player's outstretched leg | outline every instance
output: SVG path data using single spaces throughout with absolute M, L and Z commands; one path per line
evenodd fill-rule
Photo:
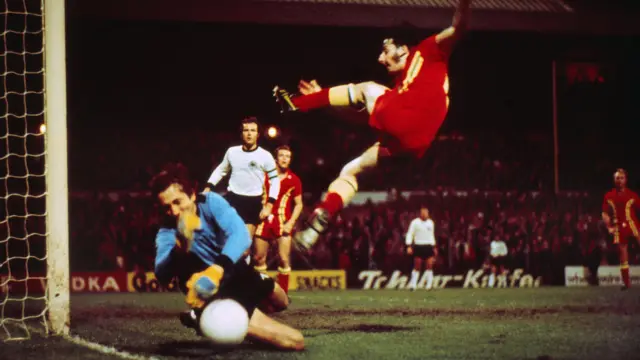
M 306 111 L 318 108 L 333 106 L 354 106 L 361 103 L 362 99 L 354 84 L 347 84 L 324 89 L 312 94 L 294 97 L 290 95 L 287 91 L 277 86 L 274 89 L 274 96 L 279 103 L 283 106 L 283 110 L 294 111 Z
M 372 82 L 363 82 L 365 83 L 341 85 L 322 89 L 316 92 L 305 95 L 294 97 L 285 90 L 277 86 L 273 90 L 275 99 L 283 108 L 282 112 L 289 111 L 306 111 L 326 107 L 348 107 L 348 106 L 360 108 L 365 107 L 370 114 L 372 112 L 377 98 L 388 90 L 385 86 Z
M 248 337 L 274 346 L 280 349 L 284 350 L 303 351 L 305 346 L 303 334 L 300 331 L 271 318 L 258 309 L 256 309 L 251 317 L 249 324 Z
M 307 221 L 304 229 L 296 233 L 294 237 L 294 241 L 297 246 L 307 250 L 311 248 L 317 241 L 320 235 L 326 231 L 328 227 L 330 219 L 346 205 L 348 204 L 355 195 L 358 189 L 357 176 L 364 171 L 372 168 L 377 165 L 380 146 L 378 142 L 368 149 L 360 156 L 344 166 L 338 178 L 331 183 L 324 199 L 315 209 Z

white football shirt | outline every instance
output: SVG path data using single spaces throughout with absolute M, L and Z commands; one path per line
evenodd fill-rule
M 261 196 L 264 192 L 265 178 L 269 178 L 269 198 L 275 201 L 278 197 L 280 186 L 275 160 L 271 153 L 259 146 L 256 149 L 249 151 L 244 150 L 242 146 L 233 146 L 228 149 L 222 161 L 211 174 L 208 182 L 214 186 L 218 184 L 224 177 L 230 173 L 228 191 L 244 196 Z
M 412 220 L 409 226 L 406 236 L 406 245 L 429 245 L 436 246 L 435 231 L 435 227 L 434 223 L 431 219 L 423 220 L 419 217 Z
M 501 240 L 492 240 L 490 244 L 490 253 L 491 257 L 507 256 L 508 254 L 508 248 L 505 242 Z

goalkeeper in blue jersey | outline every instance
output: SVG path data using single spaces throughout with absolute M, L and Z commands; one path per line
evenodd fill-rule
M 239 302 L 247 311 L 250 317 L 248 337 L 272 344 L 282 349 L 301 350 L 305 347 L 302 333 L 267 316 L 265 312 L 284 310 L 289 304 L 288 295 L 270 278 L 262 275 L 245 261 L 251 241 L 247 228 L 235 209 L 221 196 L 213 192 L 197 195 L 186 168 L 180 164 L 169 164 L 151 180 L 152 190 L 163 208 L 164 222 L 156 237 L 155 273 L 159 282 L 166 286 L 175 276 L 182 292 L 186 294 L 186 302 L 192 310 L 181 315 L 181 321 L 185 326 L 197 328 L 197 316 L 207 303 L 217 298 L 230 298 Z

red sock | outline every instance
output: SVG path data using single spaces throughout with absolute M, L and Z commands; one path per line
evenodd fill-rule
M 329 192 L 326 197 L 324 201 L 318 206 L 324 209 L 328 212 L 331 217 L 343 208 L 343 201 L 340 195 L 333 192 Z
M 288 294 L 290 268 L 285 269 L 281 268 L 278 269 L 277 281 L 281 288 L 283 289 L 286 294 Z
M 621 275 L 624 285 L 628 288 L 630 287 L 629 268 L 628 263 L 623 263 L 624 264 L 621 264 L 620 272 L 621 270 Z
M 302 111 L 306 111 L 323 107 L 326 107 L 330 105 L 329 93 L 329 89 L 327 88 L 318 92 L 307 95 L 300 96 L 291 98 L 291 100 L 298 109 Z

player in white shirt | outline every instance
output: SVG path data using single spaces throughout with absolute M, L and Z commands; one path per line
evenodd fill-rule
M 258 121 L 254 116 L 242 120 L 242 138 L 243 144 L 239 146 L 233 146 L 228 149 L 222 161 L 211 174 L 204 192 L 210 191 L 226 176 L 230 173 L 228 192 L 225 198 L 236 210 L 244 221 L 252 238 L 255 232 L 257 224 L 271 214 L 274 203 L 278 197 L 280 186 L 276 163 L 272 154 L 258 145 L 259 131 Z M 269 180 L 268 200 L 263 204 L 265 177 Z
M 432 288 L 433 280 L 433 268 L 437 254 L 435 232 L 435 225 L 429 214 L 429 209 L 425 206 L 421 206 L 419 217 L 412 220 L 409 226 L 406 236 L 407 255 L 413 255 L 413 259 L 414 267 L 410 281 L 408 286 L 410 290 L 415 290 L 417 286 L 419 277 L 424 263 L 426 268 L 426 289 L 429 290 Z
M 490 242 L 490 255 L 491 275 L 489 276 L 488 287 L 494 287 L 495 283 L 498 268 L 501 274 L 504 272 L 504 268 L 508 252 L 508 248 L 506 244 L 503 240 L 495 239 Z

